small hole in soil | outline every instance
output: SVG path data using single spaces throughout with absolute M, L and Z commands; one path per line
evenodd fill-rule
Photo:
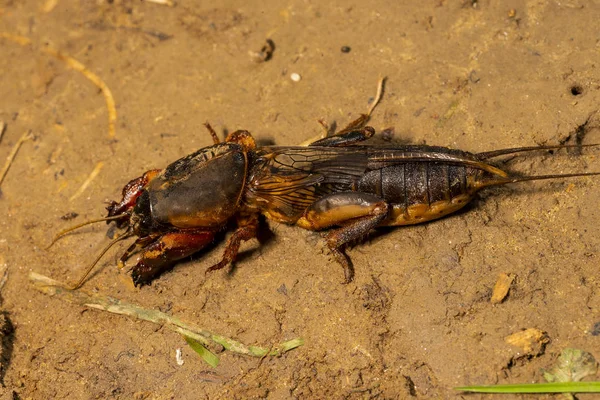
M 581 86 L 577 85 L 573 85 L 570 90 L 570 91 L 573 96 L 577 96 L 582 94 L 583 93 L 583 89 Z

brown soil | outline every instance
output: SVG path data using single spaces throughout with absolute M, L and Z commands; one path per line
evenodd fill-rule
M 145 322 L 72 305 L 36 292 L 27 281 L 30 270 L 72 282 L 106 241 L 104 225 L 86 228 L 44 251 L 53 234 L 70 224 L 103 215 L 105 202 L 119 197 L 121 186 L 147 169 L 158 168 L 212 141 L 202 125 L 207 120 L 220 131 L 247 128 L 259 141 L 293 145 L 320 133 L 319 118 L 342 125 L 366 110 L 380 76 L 388 76 L 385 95 L 370 124 L 380 130 L 394 126 L 397 143 L 426 143 L 474 151 L 540 144 L 600 143 L 600 37 L 598 33 L 600 3 L 584 1 L 452 1 L 418 2 L 377 1 L 371 2 L 261 1 L 227 0 L 214 7 L 182 0 L 174 8 L 141 1 L 0 1 L 0 32 L 29 37 L 31 46 L 0 37 L 0 119 L 8 125 L 0 143 L 2 161 L 24 131 L 32 130 L 36 140 L 24 143 L 0 189 L 0 264 L 7 264 L 10 277 L 2 290 L 2 375 L 5 398 L 189 398 L 477 398 L 452 390 L 461 385 L 543 381 L 540 369 L 549 367 L 564 347 L 582 348 L 600 357 L 600 299 L 598 273 L 600 184 L 593 178 L 516 185 L 487 191 L 466 212 L 426 225 L 385 231 L 349 251 L 357 270 L 354 283 L 342 285 L 342 270 L 316 247 L 316 235 L 294 227 L 269 224 L 275 236 L 260 249 L 254 241 L 243 246 L 248 252 L 231 275 L 223 271 L 204 276 L 204 269 L 219 260 L 224 244 L 162 275 L 152 285 L 137 289 L 113 265 L 125 245 L 108 253 L 84 288 L 170 313 L 245 343 L 266 346 L 297 337 L 305 338 L 305 345 L 278 358 L 257 359 L 223 352 L 217 369 L 207 366 L 177 334 Z M 600 170 L 596 149 L 573 152 L 546 153 L 515 159 L 508 166 L 525 173 L 538 173 Z M 116 137 L 108 138 L 107 109 L 101 92 L 85 77 L 43 51 L 48 43 L 76 59 L 104 80 L 113 93 L 117 107 Z M 528 327 L 545 331 L 551 342 L 536 357 L 506 343 L 505 337 Z M 516 274 L 508 299 L 497 305 L 490 304 L 491 291 L 499 273 Z M 258 51 L 269 37 L 277 45 L 271 60 L 257 63 L 249 53 Z M 72 197 L 100 161 L 104 167 L 81 195 Z M 184 366 L 176 365 L 175 349 L 182 347 Z M 60 219 L 71 211 L 80 215 L 72 221 Z M 301 74 L 300 82 L 290 80 L 291 72 Z

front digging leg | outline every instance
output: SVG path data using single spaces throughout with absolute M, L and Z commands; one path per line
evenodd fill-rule
M 135 286 L 141 286 L 148 283 L 162 272 L 172 266 L 175 262 L 191 255 L 197 252 L 213 241 L 215 234 L 213 231 L 192 230 L 186 231 L 170 232 L 158 237 L 152 242 L 142 249 L 142 254 L 139 260 L 133 268 L 131 275 Z M 126 254 L 130 253 L 129 248 Z

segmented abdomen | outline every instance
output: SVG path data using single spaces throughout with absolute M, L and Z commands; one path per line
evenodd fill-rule
M 475 177 L 477 170 L 468 167 L 443 163 L 427 162 L 410 162 L 367 172 L 358 182 L 356 191 L 371 193 L 380 197 L 392 206 L 392 212 L 386 224 L 391 225 L 402 225 L 419 223 L 439 218 L 462 208 L 472 197 L 475 191 L 470 183 Z

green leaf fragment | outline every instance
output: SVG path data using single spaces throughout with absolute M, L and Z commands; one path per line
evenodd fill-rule
M 549 383 L 527 384 L 492 385 L 456 387 L 455 390 L 484 393 L 600 393 L 600 382 L 564 382 L 562 383 Z
M 565 348 L 558 358 L 555 366 L 548 371 L 544 371 L 544 377 L 549 383 L 520 384 L 473 386 L 457 387 L 456 390 L 484 393 L 596 393 L 600 393 L 600 382 L 596 381 L 592 382 L 578 382 L 589 376 L 594 376 L 598 371 L 598 364 L 595 359 L 590 353 L 579 349 Z
M 188 345 L 197 353 L 198 353 L 203 360 L 212 367 L 215 368 L 219 365 L 219 357 L 207 349 L 203 344 L 196 340 L 187 336 L 183 335 Z
M 280 353 L 284 353 L 291 350 L 301 346 L 304 344 L 304 340 L 301 338 L 297 338 L 281 343 L 279 346 L 279 351 Z
M 577 382 L 582 380 L 583 378 L 596 375 L 598 368 L 598 364 L 592 354 L 583 350 L 570 348 L 565 348 L 558 358 L 555 366 L 549 370 L 544 372 L 544 378 L 549 382 Z
M 264 357 L 265 355 L 278 356 L 303 344 L 303 340 L 299 338 L 268 347 L 249 346 L 230 338 L 209 331 L 193 324 L 187 323 L 176 317 L 157 310 L 149 309 L 111 297 L 87 293 L 82 290 L 73 290 L 66 287 L 62 283 L 42 275 L 32 272 L 29 277 L 36 289 L 48 295 L 57 296 L 71 303 L 109 312 L 128 316 L 155 323 L 168 328 L 183 335 L 190 346 L 208 363 L 214 367 L 218 365 L 220 359 L 205 347 L 213 342 L 222 345 L 225 349 L 239 354 L 257 357 Z

